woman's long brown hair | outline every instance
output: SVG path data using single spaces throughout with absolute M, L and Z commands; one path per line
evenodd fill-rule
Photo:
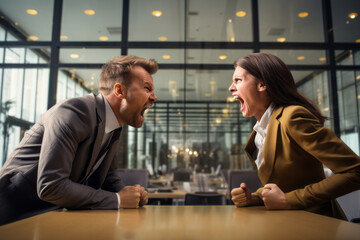
M 257 79 L 264 82 L 264 83 L 267 88 L 267 92 L 270 98 L 275 105 L 276 106 L 280 106 L 299 105 L 305 107 L 317 117 L 322 124 L 329 118 L 324 116 L 316 105 L 310 100 L 305 97 L 297 90 L 294 79 L 289 69 L 281 59 L 271 54 L 265 53 L 254 53 L 233 62 L 235 67 L 239 66 L 247 71 Z

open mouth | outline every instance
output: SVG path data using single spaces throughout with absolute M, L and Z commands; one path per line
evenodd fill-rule
M 235 99 L 239 101 L 241 105 L 240 110 L 241 112 L 243 110 L 244 104 L 244 100 L 240 97 L 236 95 L 233 95 Z
M 144 107 L 141 112 L 142 113 L 140 113 L 143 118 L 144 116 L 145 111 L 151 107 L 151 105 L 146 105 L 148 106 L 144 106 Z

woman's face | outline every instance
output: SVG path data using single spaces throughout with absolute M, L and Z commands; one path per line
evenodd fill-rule
M 266 96 L 266 87 L 263 82 L 258 80 L 244 69 L 238 66 L 234 72 L 231 86 L 229 87 L 229 91 L 231 92 L 235 99 L 239 100 L 241 104 L 240 110 L 244 117 L 251 117 L 253 116 L 259 121 L 266 110 L 269 103 Z

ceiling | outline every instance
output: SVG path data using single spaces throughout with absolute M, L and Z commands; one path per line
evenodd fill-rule
M 190 0 L 186 1 L 182 0 L 130 0 L 128 41 L 153 42 L 159 42 L 159 37 L 166 37 L 168 42 L 194 41 L 199 42 L 253 42 L 251 4 L 251 0 Z M 260 41 L 267 42 L 276 42 L 279 37 L 286 38 L 285 42 L 306 42 L 319 43 L 324 42 L 322 9 L 321 0 L 259 0 L 259 25 Z M 94 41 L 102 42 L 98 37 L 108 37 L 108 41 L 121 41 L 122 1 L 116 0 L 64 0 L 63 4 L 61 29 L 62 41 L 73 41 L 77 42 Z M 227 90 L 231 82 L 233 70 L 227 70 L 161 69 L 154 76 L 156 92 L 160 101 L 225 101 L 230 95 Z M 53 1 L 39 0 L 1 0 L 0 5 L 0 11 L 28 36 L 36 36 L 38 41 L 51 41 Z M 170 64 L 224 64 L 230 66 L 235 59 L 251 53 L 253 49 L 158 49 L 149 47 L 138 49 L 132 48 L 128 49 L 128 53 L 148 58 L 155 58 L 159 63 Z M 334 39 L 345 42 L 353 42 L 360 38 L 360 22 L 359 17 L 352 20 L 346 16 L 351 12 L 356 12 L 360 14 L 360 1 L 338 0 L 332 2 L 333 9 Z M 60 63 L 93 63 L 102 64 L 121 53 L 120 48 L 60 48 Z M 287 64 L 296 65 L 324 65 L 325 50 L 294 50 L 260 49 L 280 56 Z M 70 69 L 84 80 L 86 86 L 96 92 L 100 69 L 80 69 L 74 68 Z M 297 82 L 312 73 L 312 71 L 292 71 Z M 26 13 L 26 9 L 37 9 L 38 15 L 30 15 Z M 162 16 L 156 17 L 151 14 L 155 9 L 163 12 Z M 95 15 L 84 14 L 84 9 L 94 9 Z M 299 12 L 308 12 L 308 17 L 302 18 L 298 17 Z M 236 17 L 238 10 L 247 13 L 244 17 Z M 77 54 L 78 58 L 71 58 L 70 54 Z M 303 56 L 304 60 L 298 60 L 298 56 Z M 219 60 L 219 56 L 227 57 Z M 167 60 L 162 57 L 168 55 Z

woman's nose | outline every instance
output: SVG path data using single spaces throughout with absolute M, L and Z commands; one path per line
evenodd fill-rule
M 234 89 L 234 84 L 232 83 L 229 88 L 229 92 L 233 92 L 235 88 Z

